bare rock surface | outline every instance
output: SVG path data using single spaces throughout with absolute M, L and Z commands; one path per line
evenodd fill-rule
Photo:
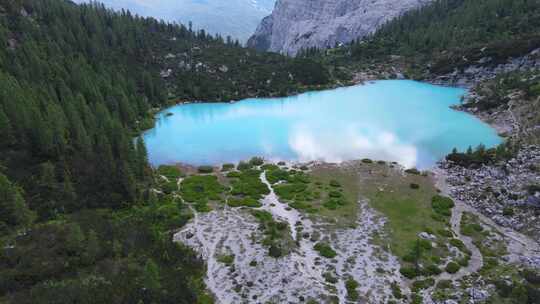
M 414 9 L 431 2 L 431 0 L 322 0 L 315 1 L 310 0 L 278 0 L 271 15 L 262 20 L 254 35 L 248 40 L 248 46 L 263 50 L 295 55 L 302 49 L 313 47 L 322 48 L 333 47 L 337 44 L 346 43 L 373 33 L 377 29 L 386 22 L 400 15 L 409 10 Z
M 351 277 L 358 283 L 357 290 L 367 303 L 386 303 L 391 297 L 390 284 L 394 282 L 406 288 L 401 279 L 398 259 L 372 242 L 373 236 L 381 231 L 386 220 L 379 215 L 364 201 L 359 201 L 360 209 L 356 226 L 345 229 L 337 229 L 329 223 L 310 219 L 281 203 L 273 191 L 260 202 L 264 205 L 259 209 L 269 211 L 275 219 L 289 223 L 291 236 L 296 242 L 296 246 L 288 255 L 278 258 L 270 257 L 267 249 L 261 242 L 264 237 L 257 221 L 247 209 L 226 207 L 203 214 L 196 213 L 192 221 L 174 236 L 175 241 L 181 242 L 194 249 L 207 262 L 207 274 L 205 282 L 209 290 L 215 297 L 217 303 L 302 303 L 312 298 L 327 304 L 338 299 L 340 303 L 348 303 L 347 297 L 346 282 Z M 329 244 L 337 254 L 334 258 L 323 258 L 313 247 L 319 240 Z M 229 265 L 219 260 L 224 256 L 234 257 Z M 261 177 L 263 182 L 267 183 L 264 173 Z M 295 231 L 298 227 L 302 227 L 301 232 Z

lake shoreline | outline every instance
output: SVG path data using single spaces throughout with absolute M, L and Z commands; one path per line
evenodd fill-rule
M 156 116 L 159 121 L 154 129 L 143 133 L 149 149 L 151 163 L 155 165 L 175 163 L 175 160 L 194 165 L 212 165 L 235 162 L 255 156 L 263 157 L 270 160 L 317 161 L 337 162 L 361 158 L 373 158 L 399 162 L 407 167 L 430 168 L 455 147 L 462 150 L 483 143 L 490 147 L 500 144 L 500 140 L 491 128 L 467 114 L 453 110 L 448 106 L 458 104 L 465 91 L 458 88 L 435 86 L 428 83 L 409 80 L 379 80 L 366 82 L 362 85 L 342 87 L 333 90 L 305 93 L 293 97 L 268 99 L 248 99 L 232 103 L 185 102 L 161 111 Z M 411 110 L 413 114 L 406 116 L 401 114 Z M 446 123 L 449 121 L 459 122 L 454 124 Z

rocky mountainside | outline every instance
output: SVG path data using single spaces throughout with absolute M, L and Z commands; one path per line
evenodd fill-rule
M 278 0 L 272 14 L 264 19 L 248 42 L 248 46 L 262 50 L 278 52 L 295 55 L 302 49 L 313 47 L 322 48 L 332 47 L 340 43 L 346 43 L 365 36 L 373 32 L 386 22 L 400 15 L 404 12 L 421 6 L 432 1 L 430 0 L 336 0 L 323 0 L 319 1 L 305 0 Z

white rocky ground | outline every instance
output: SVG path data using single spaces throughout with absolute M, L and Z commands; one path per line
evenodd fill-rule
M 271 212 L 276 220 L 286 221 L 290 227 L 303 227 L 301 234 L 293 230 L 291 235 L 297 242 L 297 247 L 288 255 L 278 259 L 270 257 L 267 249 L 259 242 L 264 238 L 256 220 L 246 209 L 228 207 L 203 214 L 196 214 L 193 220 L 182 230 L 175 235 L 175 241 L 182 242 L 196 250 L 207 263 L 207 276 L 205 281 L 209 290 L 215 295 L 217 303 L 299 303 L 313 299 L 320 303 L 328 302 L 332 299 L 339 299 L 339 303 L 348 303 L 345 282 L 351 276 L 359 283 L 357 290 L 362 297 L 362 302 L 373 303 L 386 303 L 391 293 L 390 282 L 401 282 L 398 259 L 370 242 L 375 232 L 381 232 L 385 220 L 376 214 L 365 202 L 360 202 L 360 210 L 356 227 L 337 230 L 327 223 L 313 221 L 281 203 L 273 191 L 262 200 L 263 205 L 262 209 Z M 339 255 L 333 259 L 322 258 L 313 248 L 316 234 L 329 243 Z M 220 255 L 234 255 L 234 262 L 229 266 L 217 260 Z M 323 273 L 331 272 L 339 281 L 334 285 L 324 280 Z M 263 182 L 267 183 L 264 173 L 261 177 Z

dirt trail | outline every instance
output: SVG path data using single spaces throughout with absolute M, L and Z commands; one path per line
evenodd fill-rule
M 523 257 L 540 256 L 540 244 L 528 237 L 509 228 L 503 227 L 497 224 L 489 218 L 485 216 L 480 212 L 463 202 L 452 197 L 447 181 L 447 176 L 444 170 L 440 169 L 437 169 L 433 171 L 435 175 L 436 185 L 443 195 L 450 197 L 454 200 L 456 206 L 453 211 L 457 213 L 463 214 L 463 212 L 468 212 L 475 215 L 485 224 L 491 227 L 503 235 L 508 244 L 507 245 L 509 262 L 520 262 Z

